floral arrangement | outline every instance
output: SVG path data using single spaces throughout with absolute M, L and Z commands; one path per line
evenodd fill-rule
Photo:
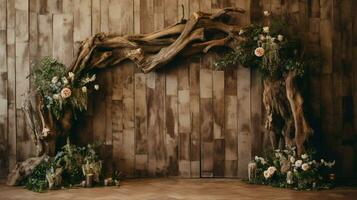
M 266 158 L 255 156 L 255 159 L 249 165 L 255 169 L 250 171 L 250 183 L 269 185 L 286 188 L 290 188 L 300 190 L 305 190 L 329 188 L 333 186 L 334 179 L 333 168 L 336 161 L 328 162 L 323 159 L 318 160 L 314 158 L 314 154 L 302 154 L 301 156 L 297 156 L 295 149 L 295 147 L 283 150 L 277 149 L 271 155 Z
M 95 74 L 86 74 L 77 77 L 73 72 L 67 72 L 66 66 L 54 59 L 50 57 L 46 57 L 40 61 L 39 66 L 35 67 L 38 68 L 30 75 L 34 77 L 34 84 L 37 92 L 41 95 L 45 105 L 52 113 L 59 120 L 63 115 L 65 110 L 69 109 L 73 111 L 83 111 L 87 109 L 87 98 L 88 88 L 92 87 L 96 90 L 99 90 L 99 85 L 95 84 L 96 76 Z
M 306 54 L 302 43 L 290 26 L 287 19 L 278 18 L 274 18 L 270 12 L 264 10 L 264 16 L 267 18 L 268 24 L 252 24 L 240 30 L 239 35 L 242 39 L 242 42 L 231 52 L 226 54 L 213 65 L 217 69 L 225 68 L 239 63 L 246 67 L 252 67 L 260 69 L 265 78 L 269 78 L 278 79 L 289 71 L 295 70 L 299 76 L 303 75 L 307 66 L 311 66 L 319 64 L 318 59 Z
M 38 192 L 43 192 L 49 189 L 53 189 L 67 187 L 82 187 L 86 186 L 85 178 L 88 172 L 93 173 L 94 175 L 94 183 L 101 185 L 115 185 L 105 183 L 106 179 L 103 178 L 102 167 L 102 162 L 96 150 L 96 145 L 89 145 L 82 147 L 74 146 L 67 138 L 67 144 L 63 146 L 61 151 L 58 152 L 55 157 L 46 157 L 39 165 L 35 167 L 33 172 L 20 183 L 20 185 L 24 185 L 27 189 Z M 107 180 L 112 180 L 112 182 L 119 183 L 119 177 L 117 171 Z

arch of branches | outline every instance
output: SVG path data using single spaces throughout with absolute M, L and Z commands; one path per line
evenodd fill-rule
M 82 73 L 95 69 L 100 69 L 115 66 L 127 59 L 132 61 L 145 73 L 161 68 L 178 56 L 187 57 L 199 53 L 206 53 L 213 47 L 221 46 L 233 49 L 246 39 L 239 34 L 242 27 L 231 22 L 237 17 L 237 13 L 244 13 L 244 10 L 237 8 L 225 8 L 213 14 L 201 12 L 193 13 L 189 19 L 182 19 L 177 23 L 158 31 L 146 34 L 130 35 L 121 36 L 116 34 L 99 33 L 81 42 L 77 56 L 68 71 L 72 72 L 78 77 Z M 303 107 L 303 100 L 296 83 L 296 73 L 292 72 L 279 81 L 264 80 L 263 102 L 266 109 L 270 110 L 265 118 L 267 124 L 270 124 L 267 131 L 274 137 L 281 135 L 285 145 L 296 146 L 299 154 L 304 153 L 304 143 L 312 131 L 304 116 Z M 44 104 L 40 97 L 35 108 L 31 102 L 24 105 L 28 121 L 32 128 L 32 139 L 37 148 L 37 158 L 33 158 L 18 164 L 9 176 L 10 182 L 14 183 L 22 177 L 28 175 L 46 154 L 53 154 L 53 147 L 57 136 L 68 134 L 73 122 L 73 113 L 67 113 L 60 119 L 56 119 Z M 272 121 L 275 116 L 283 119 L 283 126 L 275 126 Z M 276 139 L 272 138 L 272 145 L 276 149 Z

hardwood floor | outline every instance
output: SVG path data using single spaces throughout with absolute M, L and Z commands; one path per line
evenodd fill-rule
M 356 199 L 357 193 L 357 188 L 338 188 L 331 190 L 317 191 L 301 192 L 285 189 L 281 189 L 264 186 L 251 185 L 235 179 L 135 179 L 123 181 L 121 187 L 112 187 L 76 189 L 50 191 L 45 193 L 35 193 L 19 187 L 9 187 L 2 185 L 0 187 L 0 200 L 34 200 L 32 199 L 72 200 L 78 199 L 79 200 L 89 199 L 94 200 L 113 199 L 132 200 L 176 200 L 180 199 L 187 200 L 195 199 L 212 200 L 230 200 L 234 199 L 245 200 L 260 200 L 265 199 L 290 200 L 312 200 L 316 199 L 327 200 L 339 200 L 337 199 L 349 200 Z

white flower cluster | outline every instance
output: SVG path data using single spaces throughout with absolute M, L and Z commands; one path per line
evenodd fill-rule
M 257 172 L 261 175 L 266 182 L 264 183 L 276 183 L 276 181 L 281 181 L 286 183 L 284 184 L 294 187 L 294 184 L 297 184 L 301 181 L 311 180 L 315 181 L 318 179 L 320 180 L 322 176 L 321 174 L 327 168 L 331 168 L 335 165 L 335 161 L 331 162 L 327 162 L 322 159 L 319 161 L 312 159 L 312 156 L 306 153 L 299 156 L 296 153 L 296 148 L 295 147 L 288 149 L 282 150 L 278 149 L 274 151 L 274 154 L 266 159 L 258 156 L 255 156 L 254 160 Z M 258 173 L 256 176 L 259 177 Z M 273 175 L 278 174 L 275 176 Z
M 50 86 L 51 86 L 53 92 L 52 96 L 50 95 L 45 97 L 51 102 L 50 105 L 52 104 L 53 100 L 57 101 L 61 104 L 62 104 L 64 100 L 72 96 L 73 95 L 73 91 L 72 91 L 74 86 L 75 74 L 72 72 L 68 72 L 67 76 L 60 77 L 56 76 L 52 77 Z M 95 74 L 90 77 L 88 76 L 80 81 L 82 86 L 81 90 L 83 93 L 87 93 L 87 87 L 86 85 L 96 80 L 96 76 Z M 93 88 L 96 90 L 99 90 L 99 85 L 95 84 Z
M 267 164 L 266 160 L 262 157 L 255 156 L 255 161 L 258 162 L 259 162 L 264 165 Z
M 276 167 L 272 166 L 271 165 L 268 169 L 263 172 L 263 174 L 265 178 L 265 179 L 269 179 L 270 178 L 274 175 L 277 170 Z
M 258 46 L 255 50 L 254 52 L 255 56 L 260 57 L 264 56 L 266 50 L 263 46 L 263 45 L 261 44 L 266 43 L 269 45 L 276 45 L 275 41 L 283 42 L 284 38 L 284 36 L 280 34 L 276 35 L 276 37 L 271 36 L 270 33 L 270 28 L 269 26 L 266 26 L 262 27 L 262 34 L 259 35 L 259 37 L 255 37 L 254 40 L 257 40 Z M 269 17 L 271 14 L 272 13 L 268 11 L 264 11 L 264 16 Z M 244 30 L 240 30 L 239 35 L 242 35 L 244 32 Z

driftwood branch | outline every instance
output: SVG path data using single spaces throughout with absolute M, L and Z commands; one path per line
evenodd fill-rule
M 244 13 L 244 10 L 235 8 L 226 8 L 214 14 L 199 12 L 193 13 L 190 19 L 181 21 L 173 25 L 158 31 L 148 34 L 143 34 L 124 36 L 110 34 L 100 33 L 82 42 L 76 59 L 69 70 L 76 73 L 80 73 L 83 70 L 94 68 L 102 68 L 116 65 L 127 59 L 131 60 L 145 73 L 162 67 L 171 61 L 178 55 L 190 55 L 201 52 L 205 53 L 213 47 L 220 46 L 225 46 L 229 48 L 234 48 L 234 44 L 238 44 L 241 40 L 238 33 L 241 27 L 236 25 L 227 23 L 229 18 L 233 18 L 235 13 Z M 210 37 L 204 36 L 209 33 Z M 192 47 L 193 49 L 186 47 Z

